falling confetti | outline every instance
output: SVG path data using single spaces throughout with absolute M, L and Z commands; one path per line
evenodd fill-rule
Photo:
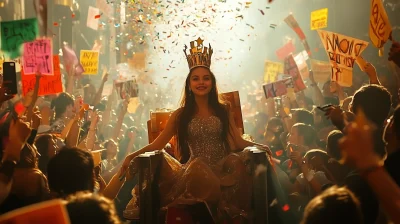
M 96 19 L 99 19 L 101 15 L 99 13 L 97 16 L 96 14 L 94 18 Z
M 259 10 L 263 16 L 264 15 L 266 14 L 262 11 L 264 10 L 259 9 Z

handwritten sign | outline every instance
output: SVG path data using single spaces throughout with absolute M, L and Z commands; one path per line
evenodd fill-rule
M 318 83 L 324 83 L 329 80 L 332 75 L 332 68 L 330 63 L 326 61 L 321 61 L 313 59 L 311 59 L 310 62 L 312 71 L 313 71 L 314 80 Z
M 89 6 L 88 12 L 87 23 L 87 27 L 88 27 L 94 30 L 98 30 L 98 25 L 99 21 L 95 16 L 100 14 L 100 13 L 99 9 L 91 6 Z
M 70 223 L 67 210 L 66 209 L 64 200 L 54 199 L 49 201 L 38 203 L 15 210 L 2 215 L 0 218 L 0 224 L 8 224 L 12 223 L 15 224 L 36 223 L 59 224 L 66 224 Z
M 80 53 L 80 62 L 83 67 L 84 71 L 83 74 L 92 75 L 96 75 L 98 72 L 99 52 L 97 51 L 85 50 L 81 50 Z
M 311 30 L 316 30 L 321 29 L 327 27 L 328 21 L 328 8 L 323 8 L 325 9 L 322 9 L 311 12 Z
M 321 40 L 328 55 L 331 65 L 333 69 L 331 79 L 334 81 L 338 82 L 339 85 L 343 86 L 348 87 L 352 85 L 352 72 L 354 64 L 358 56 L 365 50 L 368 45 L 368 42 L 328 31 L 318 30 L 319 35 Z
M 294 59 L 296 63 L 301 75 L 303 79 L 305 79 L 309 77 L 309 71 L 308 66 L 306 60 L 307 60 L 304 56 L 302 52 L 300 52 L 294 56 Z
M 283 64 L 278 62 L 268 61 L 268 59 L 265 63 L 264 70 L 264 82 L 268 83 L 276 81 L 279 73 L 283 73 Z
M 302 78 L 300 74 L 300 72 L 292 54 L 285 59 L 284 64 L 284 73 L 288 75 L 292 78 L 294 84 L 294 88 L 295 92 L 297 92 L 306 89 L 306 87 Z
M 392 29 L 391 25 L 381 0 L 371 0 L 370 22 L 369 27 L 369 34 L 372 44 L 378 48 L 382 48 L 391 35 Z
M 263 88 L 265 96 L 267 99 L 272 97 L 276 97 L 285 95 L 288 93 L 288 89 L 290 89 L 294 88 L 294 84 L 292 78 L 287 78 L 285 79 L 263 85 Z
M 39 91 L 38 95 L 41 96 L 54 94 L 58 93 L 63 92 L 62 82 L 60 69 L 60 65 L 59 56 L 57 55 L 53 55 L 53 75 L 46 76 L 42 76 L 40 80 Z M 23 95 L 26 95 L 29 91 L 33 90 L 36 82 L 36 76 L 32 75 L 27 75 L 25 74 L 23 68 L 21 71 L 21 78 Z
M 42 39 L 31 42 L 24 43 L 23 63 L 23 67 L 25 75 L 34 74 L 36 73 L 37 69 L 39 69 L 39 72 L 43 75 L 53 75 L 52 54 L 52 44 L 51 39 Z
M 295 47 L 293 43 L 291 42 L 293 41 L 290 41 L 287 43 L 282 47 L 276 51 L 276 56 L 277 54 L 278 59 L 283 61 L 287 56 L 295 51 Z
M 310 57 L 311 57 L 311 48 L 310 48 L 305 35 L 301 28 L 300 27 L 297 21 L 291 13 L 289 16 L 284 19 L 284 20 L 289 27 L 294 31 L 295 31 L 297 35 L 300 39 L 302 43 L 303 46 L 307 52 Z
M 8 53 L 12 59 L 16 58 L 16 57 L 20 56 L 20 48 L 23 43 L 26 42 L 35 40 L 38 35 L 38 25 L 36 17 L 31 19 L 20 20 L 1 22 L 1 50 Z

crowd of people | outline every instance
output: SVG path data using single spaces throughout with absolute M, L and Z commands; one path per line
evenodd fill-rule
M 206 203 L 215 222 L 248 222 L 252 215 L 252 176 L 246 169 L 244 157 L 247 147 L 254 146 L 264 151 L 272 167 L 272 171 L 285 197 L 285 202 L 276 201 L 284 210 L 280 223 L 400 223 L 400 174 L 397 169 L 400 163 L 400 119 L 399 94 L 388 91 L 380 82 L 374 66 L 369 62 L 364 69 L 370 81 L 354 92 L 342 87 L 335 82 L 315 83 L 312 70 L 307 81 L 308 91 L 288 94 L 277 99 L 262 100 L 249 106 L 256 114 L 250 118 L 244 114 L 245 136 L 237 128 L 229 105 L 219 98 L 216 77 L 210 70 L 212 51 L 211 47 L 198 51 L 191 49 L 191 54 L 186 55 L 190 71 L 186 79 L 181 106 L 172 113 L 165 128 L 155 140 L 147 145 L 147 127 L 142 124 L 140 109 L 134 114 L 127 113 L 128 101 L 119 99 L 115 87 L 110 96 L 102 98 L 103 87 L 109 76 L 105 71 L 100 87 L 96 90 L 85 91 L 83 95 L 74 95 L 73 82 L 67 82 L 66 91 L 56 95 L 37 97 L 41 76 L 37 73 L 35 89 L 24 97 L 8 95 L 5 87 L 0 88 L 0 99 L 2 110 L 0 116 L 1 141 L 0 188 L 0 215 L 28 206 L 54 199 L 64 199 L 71 223 L 122 223 L 128 220 L 139 218 L 140 208 L 138 197 L 137 159 L 140 154 L 161 150 L 162 156 L 159 185 L 161 210 L 184 205 Z M 393 41 L 388 60 L 400 67 L 400 44 Z M 400 84 L 400 71 L 395 75 Z M 175 141 L 169 141 L 175 136 Z

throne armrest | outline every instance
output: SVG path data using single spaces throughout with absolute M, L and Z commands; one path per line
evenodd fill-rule
M 162 155 L 161 151 L 154 151 L 156 152 L 145 153 L 138 156 L 138 174 L 139 180 L 138 184 L 139 192 L 140 219 L 140 223 L 147 224 L 152 224 L 158 222 L 158 214 L 160 207 L 160 200 L 157 183 L 159 178 L 160 170 L 162 159 Z
M 251 168 L 253 179 L 253 189 L 252 200 L 254 215 L 254 223 L 268 223 L 268 191 L 267 187 L 268 185 L 267 172 L 270 167 L 269 165 L 269 161 L 266 155 L 266 151 L 259 149 L 256 147 L 249 147 L 245 149 L 249 149 L 251 157 Z

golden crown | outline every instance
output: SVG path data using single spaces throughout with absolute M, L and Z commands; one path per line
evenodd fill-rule
M 196 40 L 190 42 L 190 47 L 191 47 L 189 56 L 188 54 L 187 56 L 187 48 L 188 48 L 185 44 L 184 49 L 184 51 L 189 67 L 190 70 L 197 67 L 205 67 L 210 68 L 211 64 L 211 58 L 213 53 L 213 49 L 212 49 L 210 44 L 209 43 L 209 48 L 205 47 L 203 47 L 203 41 L 200 37 Z M 196 45 L 195 47 L 195 43 L 196 41 Z

